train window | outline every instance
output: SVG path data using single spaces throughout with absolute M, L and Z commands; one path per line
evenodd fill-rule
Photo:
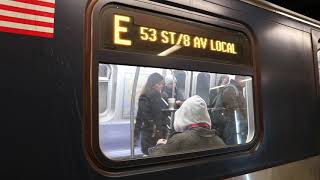
M 248 76 L 192 71 L 184 71 L 172 69 L 109 64 L 99 63 L 99 108 L 102 112 L 106 105 L 100 99 L 109 99 L 105 95 L 109 87 L 104 81 L 116 76 L 117 88 L 113 88 L 115 101 L 111 101 L 111 106 L 115 107 L 113 116 L 109 121 L 105 121 L 103 116 L 99 116 L 99 135 L 100 149 L 107 158 L 118 161 L 159 156 L 165 156 L 198 151 L 210 151 L 245 144 L 252 140 L 255 132 L 254 125 L 252 77 Z M 212 83 L 211 77 L 215 77 L 221 84 Z M 111 67 L 118 71 L 110 71 Z
M 254 74 L 250 42 L 246 28 L 233 23 L 206 22 L 201 18 L 197 20 L 185 19 L 150 11 L 117 4 L 109 4 L 104 6 L 100 3 L 99 9 L 93 14 L 92 37 L 92 63 L 87 75 L 90 79 L 90 95 L 87 97 L 89 125 L 87 139 L 90 144 L 88 148 L 93 159 L 109 170 L 114 171 L 139 165 L 158 163 L 202 156 L 215 155 L 247 150 L 252 147 L 257 134 L 253 102 L 253 82 Z

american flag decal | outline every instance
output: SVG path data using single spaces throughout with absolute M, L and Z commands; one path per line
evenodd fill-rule
M 50 38 L 53 38 L 54 32 L 54 22 L 55 4 L 55 0 L 0 0 L 0 32 L 4 32 L 35 36 Z

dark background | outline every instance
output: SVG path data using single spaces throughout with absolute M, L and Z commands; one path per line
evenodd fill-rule
M 280 6 L 296 12 L 306 16 L 320 21 L 320 1 L 318 0 L 268 0 L 268 2 L 270 2 Z

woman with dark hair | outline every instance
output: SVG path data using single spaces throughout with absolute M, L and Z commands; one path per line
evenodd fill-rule
M 166 135 L 166 128 L 164 118 L 162 111 L 166 106 L 161 98 L 161 91 L 164 85 L 163 77 L 159 73 L 154 73 L 149 76 L 144 88 L 139 98 L 138 106 L 138 110 L 136 120 L 134 135 L 135 135 L 135 144 L 136 146 L 141 133 L 141 149 L 144 154 L 149 155 L 149 148 L 155 146 L 158 139 L 163 139 Z

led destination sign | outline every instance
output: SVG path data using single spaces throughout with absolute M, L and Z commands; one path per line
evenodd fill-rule
M 142 26 L 138 26 L 139 31 L 138 32 L 139 40 L 153 42 L 157 42 L 163 44 L 179 45 L 183 47 L 194 48 L 219 52 L 233 54 L 237 54 L 234 43 L 211 39 L 205 37 L 197 36 L 193 36 L 188 34 L 175 32 L 166 30 L 161 30 Z M 124 35 L 124 33 L 128 33 L 128 28 L 124 25 L 119 25 L 123 22 L 130 22 L 132 21 L 130 17 L 121 15 L 114 15 L 114 38 L 113 40 L 114 44 L 128 46 L 132 46 L 133 44 L 131 39 L 126 39 L 120 37 Z
M 236 64 L 250 64 L 249 51 L 249 43 L 247 38 L 243 33 L 227 29 L 179 19 L 137 10 L 132 10 L 129 8 L 116 8 L 110 7 L 103 10 L 101 19 L 100 44 L 103 48 L 129 52 L 147 53 L 162 56 L 169 56 L 186 57 L 197 60 L 213 61 Z

